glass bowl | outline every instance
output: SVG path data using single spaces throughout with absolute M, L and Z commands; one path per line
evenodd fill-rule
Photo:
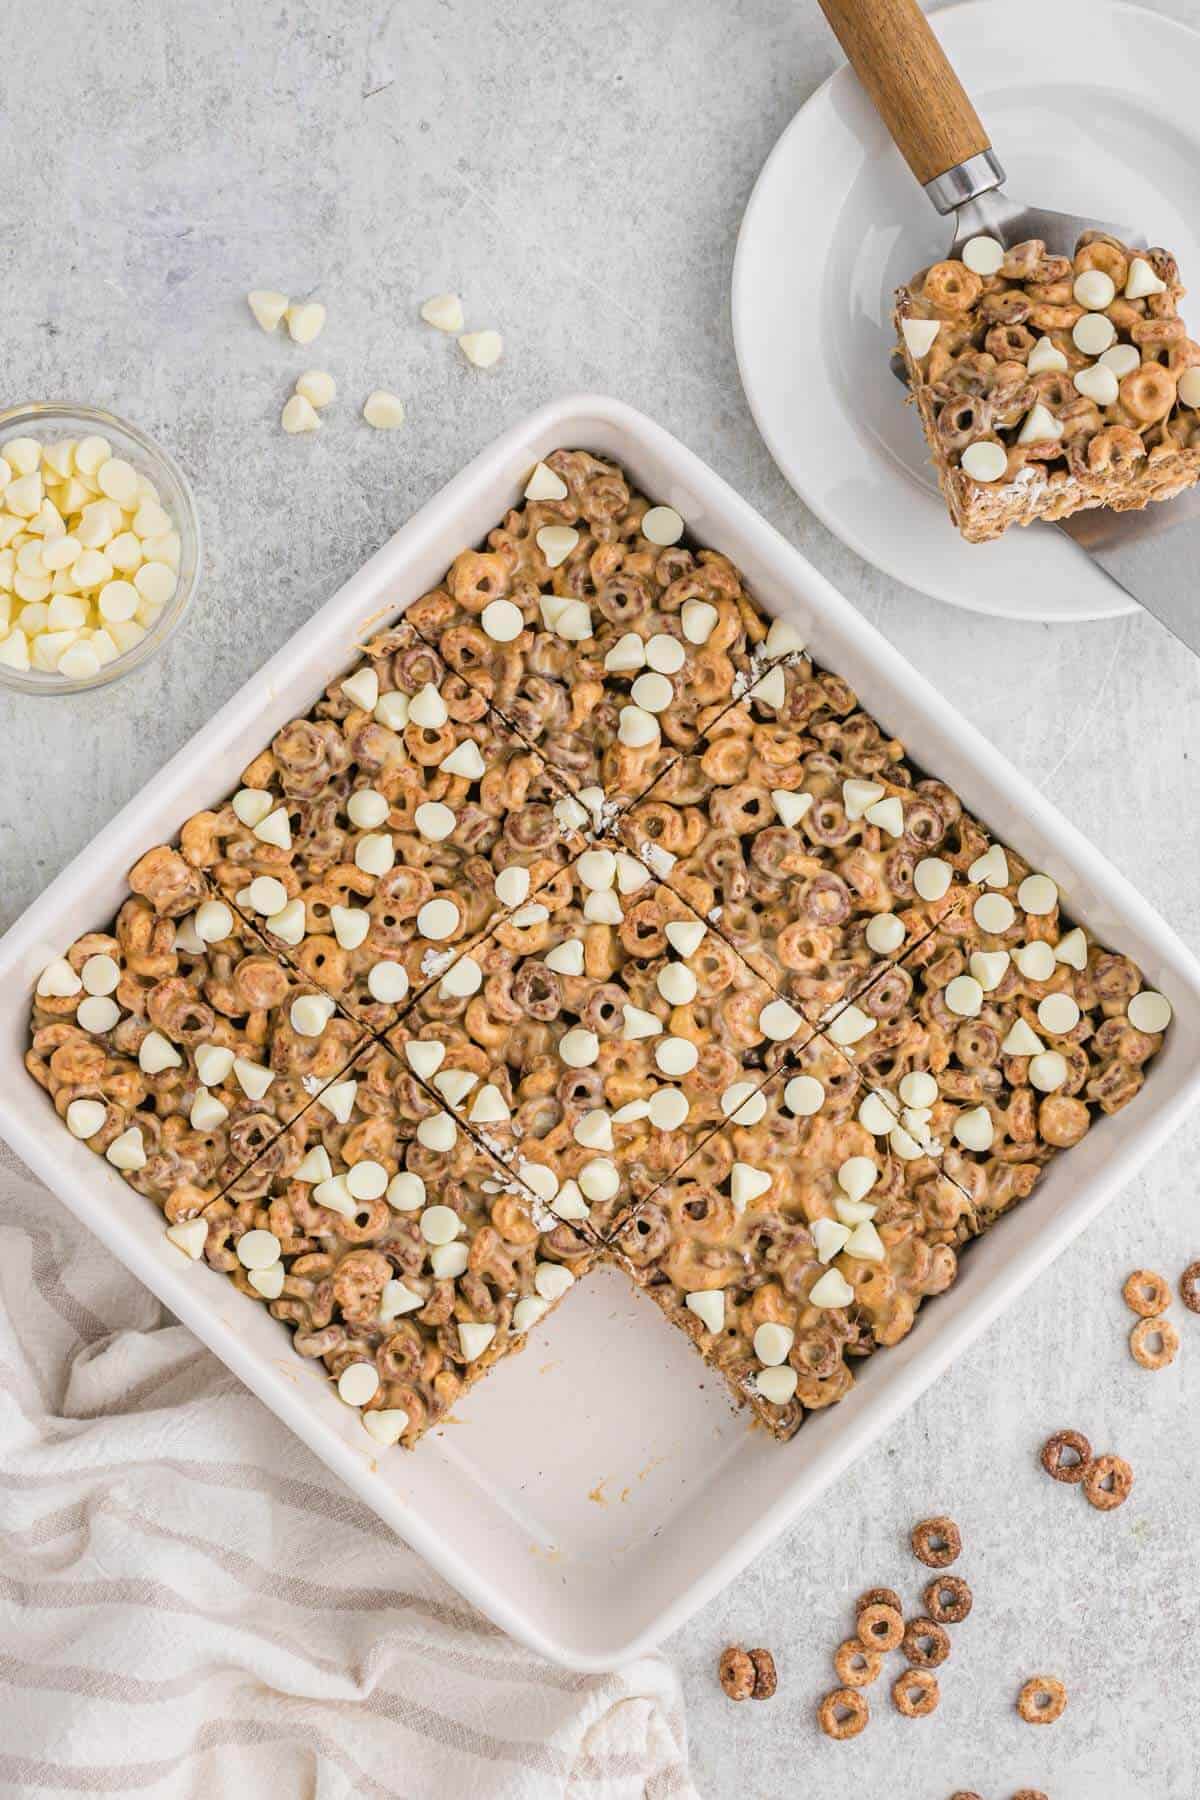
M 202 557 L 201 530 L 191 486 L 173 456 L 136 426 L 102 409 L 59 403 L 30 403 L 0 411 L 0 448 L 10 437 L 27 436 L 43 441 L 100 435 L 112 443 L 114 454 L 123 458 L 153 482 L 180 538 L 181 549 L 176 590 L 144 637 L 93 675 L 75 678 L 35 670 L 19 671 L 0 664 L 0 685 L 9 689 L 36 695 L 65 695 L 103 686 L 137 669 L 157 655 L 181 623 L 198 589 Z

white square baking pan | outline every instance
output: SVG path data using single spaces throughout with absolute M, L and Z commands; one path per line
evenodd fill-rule
M 1103 1207 L 1200 1095 L 1200 966 L 1137 893 L 794 549 L 694 455 L 638 412 L 609 398 L 574 397 L 550 404 L 507 432 L 394 535 L 62 873 L 0 943 L 0 1132 L 53 1191 L 393 1529 L 501 1627 L 551 1659 L 581 1670 L 608 1669 L 654 1644 L 735 1576 L 855 1458 Z M 317 1369 L 290 1352 L 286 1330 L 205 1266 L 187 1264 L 165 1241 L 159 1212 L 66 1132 L 22 1067 L 31 984 L 48 957 L 114 913 L 135 857 L 233 785 L 243 766 L 287 718 L 308 708 L 363 636 L 436 584 L 457 551 L 480 540 L 519 497 L 531 464 L 558 446 L 582 446 L 623 463 L 642 490 L 679 510 L 699 540 L 730 555 L 767 608 L 796 619 L 819 661 L 843 675 L 924 768 L 951 783 L 983 820 L 1059 884 L 1070 912 L 1105 942 L 1129 954 L 1174 1004 L 1175 1023 L 1139 1097 L 1056 1163 L 1035 1193 L 964 1254 L 956 1286 L 925 1306 L 907 1340 L 863 1364 L 855 1391 L 783 1445 L 751 1431 L 684 1340 L 613 1271 L 593 1276 L 414 1453 L 378 1451 Z

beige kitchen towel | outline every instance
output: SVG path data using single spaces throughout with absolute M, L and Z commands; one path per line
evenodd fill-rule
M 0 1795 L 129 1794 L 156 1800 L 341 1800 L 352 1795 L 409 1800 L 626 1800 L 692 1795 L 679 1686 L 666 1661 L 649 1656 L 610 1676 L 579 1676 L 542 1662 L 481 1618 L 359 1502 L 0 1146 Z

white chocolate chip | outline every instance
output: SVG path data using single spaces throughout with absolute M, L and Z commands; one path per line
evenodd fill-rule
M 878 954 L 885 955 L 892 954 L 904 944 L 906 934 L 903 921 L 892 912 L 875 915 L 868 923 L 865 934 L 868 946 Z
M 631 631 L 622 635 L 605 656 L 604 667 L 609 673 L 629 673 L 645 667 L 646 658 L 644 641 L 637 633 Z
M 1156 990 L 1144 989 L 1131 998 L 1127 1007 L 1127 1016 L 1131 1025 L 1138 1031 L 1148 1035 L 1157 1035 L 1166 1031 L 1173 1017 L 1172 1007 L 1166 997 Z
M 38 979 L 36 992 L 43 997 L 72 997 L 80 992 L 84 985 L 79 973 L 62 957 L 53 960 L 45 966 Z
M 352 950 L 360 946 L 368 935 L 371 921 L 370 914 L 364 909 L 356 909 L 334 904 L 330 907 L 330 918 L 336 940 L 343 949 Z
M 626 895 L 638 892 L 652 880 L 649 870 L 635 857 L 624 851 L 617 850 L 616 855 L 616 885 L 620 894 Z
M 777 999 L 766 1004 L 759 1015 L 759 1028 L 770 1041 L 784 1042 L 796 1034 L 806 1023 L 802 1015 L 785 1000 Z
M 1103 313 L 1084 313 L 1072 328 L 1072 338 L 1075 345 L 1084 355 L 1098 358 L 1116 342 L 1116 330 L 1111 320 Z
M 834 1207 L 838 1220 L 852 1228 L 865 1220 L 873 1218 L 877 1208 L 873 1205 L 861 1200 L 854 1200 L 840 1193 L 834 1196 Z
M 1152 266 L 1144 257 L 1134 257 L 1131 261 L 1124 290 L 1124 298 L 1131 300 L 1139 299 L 1166 292 L 1166 283 L 1157 276 Z
M 105 1153 L 106 1159 L 115 1167 L 125 1172 L 135 1172 L 145 1167 L 147 1161 L 141 1128 L 133 1125 L 112 1141 Z
M 584 974 L 585 958 L 583 945 L 578 939 L 567 940 L 548 951 L 543 959 L 546 965 L 556 973 L 568 977 L 576 977 Z
M 451 835 L 457 823 L 456 815 L 450 807 L 440 802 L 424 802 L 415 809 L 414 822 L 420 835 L 429 842 L 442 842 Z
M 378 1408 L 362 1414 L 362 1422 L 365 1429 L 377 1443 L 384 1447 L 391 1447 L 398 1443 L 409 1426 L 409 1414 L 402 1408 Z
M 1052 977 L 1056 965 L 1052 947 L 1044 941 L 1036 940 L 1017 948 L 1012 953 L 1014 962 L 1023 976 L 1030 981 L 1047 981 Z
M 768 670 L 755 681 L 748 691 L 748 697 L 758 704 L 778 709 L 786 703 L 787 695 L 787 687 L 783 668 L 778 664 Z
M 730 1084 L 722 1093 L 720 1102 L 723 1115 L 732 1124 L 748 1127 L 759 1123 L 766 1114 L 767 1108 L 766 1096 L 754 1080 L 744 1080 Z
M 859 1106 L 857 1117 L 860 1124 L 875 1136 L 887 1136 L 896 1126 L 895 1102 L 891 1097 L 879 1091 L 870 1091 Z
M 479 991 L 483 982 L 483 972 L 477 960 L 465 953 L 454 962 L 443 977 L 439 985 L 439 992 L 443 997 L 468 998 Z
M 906 317 L 901 320 L 901 329 L 905 343 L 911 357 L 919 362 L 928 354 L 940 330 L 941 321 L 934 319 L 926 319 L 911 317 Z
M 293 393 L 284 404 L 281 415 L 281 425 L 284 432 L 290 435 L 296 435 L 318 431 L 321 424 L 316 411 L 309 400 L 302 394 Z
M 474 1361 L 488 1349 L 496 1335 L 496 1324 L 489 1322 L 460 1322 L 458 1328 L 461 1353 L 468 1362 Z
M 830 1268 L 817 1281 L 810 1290 L 808 1298 L 811 1304 L 823 1309 L 838 1309 L 850 1304 L 854 1297 L 854 1290 L 837 1269 Z
M 423 1179 L 417 1174 L 402 1170 L 390 1179 L 386 1194 L 389 1205 L 396 1211 L 408 1213 L 422 1210 L 425 1204 L 426 1189 Z
M 514 641 L 524 629 L 524 620 L 519 607 L 512 601 L 501 598 L 489 602 L 484 608 L 480 616 L 480 622 L 486 635 L 495 642 L 506 643 Z
M 287 311 L 289 302 L 285 295 L 271 290 L 251 290 L 246 296 L 249 307 L 258 325 L 266 332 L 274 332 Z
M 1002 244 L 995 238 L 989 235 L 977 235 L 968 240 L 961 251 L 961 259 L 968 269 L 981 277 L 990 277 L 999 271 L 1004 261 L 1005 251 Z
M 791 1328 L 774 1322 L 765 1322 L 756 1328 L 753 1339 L 754 1351 L 760 1362 L 767 1367 L 776 1367 L 785 1363 L 794 1343 L 794 1333 Z
M 378 1315 L 380 1323 L 387 1323 L 412 1311 L 419 1310 L 425 1303 L 423 1297 L 408 1287 L 403 1281 L 393 1278 L 386 1281 L 381 1295 Z
M 299 344 L 306 345 L 315 339 L 323 327 L 326 317 L 326 309 L 321 303 L 312 301 L 289 305 L 283 315 L 291 338 Z
M 569 490 L 566 482 L 545 463 L 540 461 L 536 465 L 524 490 L 524 497 L 531 501 L 559 501 L 567 498 Z M 452 328 L 458 330 L 460 326 Z
M 1081 971 L 1086 968 L 1088 955 L 1086 935 L 1081 928 L 1076 927 L 1064 935 L 1053 948 L 1054 960 Z
M 92 1099 L 76 1099 L 69 1104 L 66 1111 L 66 1124 L 71 1134 L 82 1141 L 91 1138 L 103 1127 L 107 1117 L 107 1108 L 102 1102 Z
M 447 723 L 449 715 L 447 707 L 434 683 L 426 683 L 409 702 L 408 715 L 411 721 L 423 728 L 438 730 Z
M 682 963 L 670 963 L 660 969 L 656 981 L 659 993 L 672 1007 L 690 1004 L 697 994 L 698 982 L 693 972 Z
M 464 320 L 463 306 L 460 297 L 455 293 L 443 293 L 431 297 L 422 304 L 419 314 L 422 320 L 444 333 L 456 335 L 462 331 Z
M 332 1178 L 332 1165 L 327 1151 L 323 1145 L 317 1144 L 311 1149 L 294 1172 L 292 1179 L 307 1183 L 324 1183 Z
M 280 1254 L 280 1240 L 272 1231 L 261 1229 L 252 1229 L 244 1234 L 235 1245 L 238 1261 L 247 1269 L 260 1269 L 268 1267 L 278 1261 Z
M 347 802 L 347 816 L 356 827 L 365 831 L 373 830 L 384 824 L 389 816 L 390 805 L 386 797 L 370 787 L 357 790 L 351 794 Z
M 627 1003 L 622 1007 L 623 1023 L 622 1035 L 625 1041 L 633 1041 L 660 1035 L 664 1028 L 662 1023 L 654 1013 Z
M 813 797 L 810 793 L 779 789 L 771 790 L 771 799 L 778 818 L 785 827 L 793 828 L 806 816 L 813 804 Z
M 708 641 L 719 620 L 719 610 L 709 602 L 691 599 L 685 601 L 681 613 L 681 624 L 684 636 L 691 644 L 702 645 Z
M 196 934 L 203 944 L 219 943 L 230 937 L 234 930 L 234 922 L 231 910 L 223 901 L 211 900 L 202 903 L 195 912 L 193 921 Z
M 871 1157 L 859 1155 L 846 1159 L 840 1166 L 837 1172 L 838 1185 L 846 1196 L 853 1201 L 862 1200 L 878 1182 L 879 1172 Z
M 353 1164 L 347 1172 L 346 1179 L 347 1188 L 353 1197 L 359 1200 L 369 1200 L 381 1197 L 385 1193 L 389 1179 L 385 1168 L 379 1162 L 368 1158 Z
M 584 918 L 590 923 L 595 923 L 619 926 L 623 923 L 623 913 L 619 896 L 611 891 L 590 892 L 584 901 L 583 912 Z
M 724 1330 L 725 1320 L 725 1293 L 719 1289 L 696 1291 L 685 1296 L 685 1304 L 702 1322 L 710 1333 L 718 1333 Z
M 1099 269 L 1088 269 L 1081 272 L 1074 280 L 1072 292 L 1077 303 L 1090 311 L 1101 312 L 1110 305 L 1115 297 L 1115 285 L 1111 277 Z
M 826 1098 L 825 1088 L 819 1080 L 809 1075 L 797 1075 L 789 1080 L 784 1089 L 784 1102 L 793 1115 L 799 1117 L 813 1116 L 821 1110 Z
M 941 858 L 927 857 L 917 863 L 914 873 L 914 888 L 919 897 L 929 902 L 935 902 L 944 897 L 950 886 L 953 875 L 952 867 Z
M 845 1246 L 845 1253 L 858 1260 L 883 1261 L 886 1254 L 884 1245 L 873 1222 L 868 1219 L 854 1227 Z
M 503 352 L 503 339 L 497 331 L 489 330 L 464 334 L 458 337 L 459 346 L 467 360 L 474 366 L 483 369 L 490 368 L 498 362 Z
M 1077 371 L 1073 378 L 1073 384 L 1078 391 L 1102 408 L 1115 404 L 1119 395 L 1119 382 L 1114 372 L 1102 364 L 1096 364 Z M 1093 315 L 1085 315 L 1080 323 L 1087 323 Z
M 332 375 L 322 370 L 315 369 L 306 371 L 299 376 L 295 384 L 295 392 L 305 398 L 314 409 L 321 409 L 331 404 L 336 396 L 336 383 Z
M 740 1216 L 747 1206 L 770 1190 L 773 1184 L 773 1178 L 769 1171 L 761 1170 L 741 1161 L 734 1163 L 730 1178 L 730 1194 L 735 1209 Z
M 1044 335 L 1039 338 L 1028 354 L 1026 365 L 1028 372 L 1032 374 L 1047 372 L 1066 372 L 1069 366 L 1067 357 L 1053 342 L 1048 336 Z
M 921 1108 L 931 1108 L 937 1101 L 939 1094 L 938 1084 L 934 1076 L 926 1071 L 914 1070 L 903 1076 L 898 1086 L 899 1097 L 906 1106 Z
M 612 888 L 616 880 L 617 864 L 615 853 L 607 848 L 582 852 L 575 865 L 581 883 L 590 890 L 602 890 Z
M 373 1364 L 366 1362 L 355 1362 L 345 1366 L 337 1380 L 337 1392 L 345 1404 L 358 1408 L 365 1405 L 377 1394 L 380 1383 L 379 1376 Z
M 843 806 L 848 820 L 856 821 L 862 818 L 870 807 L 885 796 L 886 789 L 879 783 L 857 778 L 850 778 L 842 783 Z
M 866 820 L 896 839 L 902 836 L 904 831 L 904 818 L 902 804 L 897 796 L 890 796 L 869 806 L 864 815 Z
M 342 681 L 341 690 L 358 708 L 369 713 L 373 712 L 378 702 L 380 690 L 378 672 L 374 667 L 364 666 Z
M 671 546 L 680 540 L 684 530 L 684 522 L 679 513 L 669 506 L 661 505 L 648 510 L 642 520 L 642 532 L 648 541 L 659 546 Z
M 461 1220 L 451 1207 L 439 1203 L 427 1207 L 420 1213 L 419 1228 L 423 1237 L 429 1244 L 446 1244 L 452 1242 L 460 1233 L 462 1226 Z
M 687 958 L 693 955 L 705 938 L 708 929 L 705 923 L 699 920 L 672 920 L 665 925 L 665 934 L 669 942 L 680 956 Z
M 306 994 L 298 997 L 293 1001 L 289 1010 L 289 1019 L 293 1028 L 299 1035 L 312 1038 L 319 1037 L 324 1031 L 335 1010 L 335 1002 L 326 995 Z
M 575 1125 L 572 1134 L 575 1142 L 585 1148 L 609 1152 L 615 1147 L 611 1116 L 601 1107 L 585 1112 Z
M 1047 441 L 1056 441 L 1063 436 L 1063 425 L 1040 400 L 1030 410 L 1025 419 L 1017 438 L 1018 444 L 1022 446 Z
M 631 698 L 635 704 L 651 714 L 661 713 L 671 705 L 674 695 L 674 690 L 670 681 L 666 676 L 652 671 L 638 677 L 632 684 Z
M 623 745 L 632 748 L 646 748 L 659 742 L 661 734 L 656 717 L 639 706 L 631 704 L 620 708 L 618 723 L 618 738 Z
M 876 1030 L 878 1022 L 862 1011 L 857 1005 L 851 1004 L 836 1016 L 825 1029 L 828 1037 L 840 1047 L 845 1048 L 857 1043 Z
M 546 1301 L 552 1303 L 562 1298 L 574 1283 L 574 1278 L 570 1271 L 562 1265 L 549 1262 L 538 1262 L 534 1274 L 534 1286 L 539 1296 Z
M 256 912 L 268 918 L 279 911 L 287 904 L 288 894 L 282 882 L 272 876 L 260 876 L 253 879 L 246 891 L 247 903 Z
M 1040 1091 L 1049 1093 L 1056 1091 L 1064 1085 L 1068 1076 L 1068 1066 L 1064 1057 L 1058 1051 L 1048 1050 L 1031 1058 L 1028 1067 L 1028 1078 L 1031 1085 Z
M 518 1300 L 513 1308 L 511 1323 L 513 1331 L 523 1335 L 543 1318 L 549 1310 L 548 1303 L 536 1295 L 527 1295 Z
M 486 765 L 478 744 L 472 739 L 465 739 L 443 759 L 439 766 L 442 772 L 458 776 L 473 782 L 481 780 L 486 773 Z
M 194 1057 L 196 1069 L 202 1083 L 210 1089 L 221 1085 L 233 1070 L 235 1065 L 235 1052 L 227 1047 L 203 1042 L 195 1048 Z
M 972 952 L 969 961 L 970 973 L 985 993 L 993 991 L 1003 979 L 1009 968 L 1011 959 L 1007 951 L 1002 950 L 993 952 Z
M 974 481 L 984 484 L 989 484 L 1001 480 L 1007 472 L 1007 454 L 1002 443 L 990 440 L 980 440 L 967 445 L 962 452 L 960 460 L 962 470 Z
M 670 1132 L 680 1129 L 689 1117 L 691 1109 L 687 1096 L 678 1089 L 667 1087 L 655 1090 L 647 1102 L 647 1116 L 654 1129 Z
M 121 979 L 120 967 L 114 958 L 105 953 L 91 955 L 86 959 L 79 973 L 83 989 L 91 996 L 105 996 L 115 992 Z
M 166 1228 L 165 1237 L 191 1260 L 196 1261 L 202 1258 L 207 1238 L 208 1228 L 207 1220 L 198 1217 L 180 1221 Z
M 994 843 L 989 849 L 968 868 L 968 879 L 975 883 L 982 883 L 993 888 L 1002 888 L 1008 885 L 1009 875 L 1006 856 L 1002 846 Z
M 1079 1006 L 1072 996 L 1063 992 L 1055 992 L 1045 996 L 1038 1005 L 1037 1016 L 1040 1025 L 1048 1034 L 1060 1036 L 1070 1033 L 1078 1023 L 1081 1015 Z
M 559 1044 L 559 1055 L 564 1064 L 573 1068 L 589 1067 L 595 1063 L 599 1055 L 599 1039 L 595 1033 L 581 1027 L 575 1027 L 564 1034 Z
M 249 1272 L 247 1278 L 248 1284 L 267 1300 L 275 1300 L 281 1296 L 286 1276 L 283 1264 L 277 1261 L 266 1269 L 256 1269 Z
M 1002 935 L 1012 927 L 1016 917 L 1015 908 L 1004 894 L 989 892 L 978 897 L 973 906 L 972 915 L 980 930 L 992 935 Z
M 982 1008 L 984 991 L 979 981 L 972 975 L 959 975 L 949 982 L 944 991 L 944 998 L 947 1009 L 959 1017 L 976 1017 Z
M 994 1125 L 990 1114 L 985 1106 L 981 1105 L 960 1115 L 955 1122 L 953 1130 L 956 1140 L 969 1150 L 982 1153 L 991 1148 L 994 1138 Z
M 651 669 L 662 675 L 678 674 L 686 664 L 687 654 L 684 644 L 676 637 L 660 632 L 651 636 L 645 647 L 646 660 Z
M 1200 409 L 1200 366 L 1194 365 L 1185 369 L 1179 378 L 1177 386 L 1177 396 L 1184 405 L 1194 409 Z
M 156 1030 L 151 1030 L 142 1041 L 138 1053 L 138 1066 L 147 1074 L 156 1074 L 171 1068 L 183 1066 L 183 1058 L 166 1037 Z
M 233 797 L 231 804 L 232 809 L 239 821 L 251 829 L 263 820 L 273 808 L 274 800 L 268 791 L 241 788 Z
M 825 1217 L 818 1217 L 810 1227 L 817 1259 L 822 1263 L 828 1264 L 844 1249 L 851 1237 L 851 1228 L 839 1221 Z
M 254 827 L 254 836 L 264 843 L 286 850 L 292 848 L 292 841 L 289 816 L 286 809 L 282 806 L 269 813 L 261 823 Z
M 399 429 L 405 422 L 405 406 L 399 396 L 387 390 L 373 390 L 364 401 L 362 412 L 363 420 L 374 429 L 383 431 Z
M 1028 914 L 1042 916 L 1051 913 L 1058 904 L 1059 893 L 1056 884 L 1045 874 L 1031 874 L 1022 881 L 1017 892 L 1018 905 Z
M 395 864 L 394 844 L 390 832 L 368 833 L 359 840 L 355 848 L 354 863 L 362 872 L 378 877 L 388 874 Z
M 694 1069 L 699 1059 L 697 1047 L 689 1040 L 675 1036 L 669 1036 L 656 1046 L 655 1061 L 660 1072 L 673 1079 L 685 1076 Z
M 598 1203 L 614 1199 L 620 1189 L 620 1175 L 616 1164 L 606 1157 L 595 1157 L 581 1167 L 577 1178 L 579 1187 L 589 1201 Z
M 753 1388 L 759 1398 L 772 1405 L 785 1405 L 793 1399 L 798 1382 L 797 1370 L 789 1366 L 761 1368 L 753 1378 Z

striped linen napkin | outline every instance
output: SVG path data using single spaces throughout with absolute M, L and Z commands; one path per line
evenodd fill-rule
M 0 1146 L 0 1795 L 80 1793 L 197 1800 L 339 1800 L 352 1795 L 409 1800 L 694 1799 L 678 1681 L 662 1657 L 647 1657 L 610 1676 L 579 1676 L 540 1661 L 474 1612 L 352 1495 Z

